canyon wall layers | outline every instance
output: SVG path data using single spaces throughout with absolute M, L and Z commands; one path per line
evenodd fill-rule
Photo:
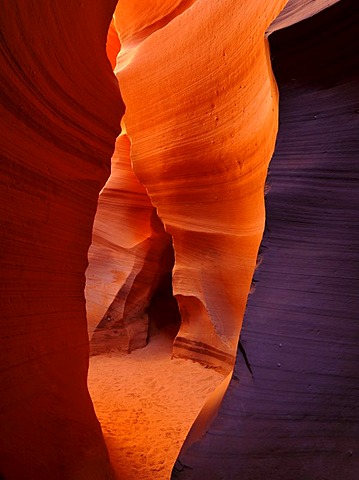
M 249 301 L 242 341 L 248 362 L 239 355 L 233 379 L 218 418 L 203 440 L 181 455 L 174 478 L 293 478 L 336 478 L 344 473 L 349 480 L 356 479 L 358 442 L 356 344 L 358 336 L 357 312 L 357 175 L 358 71 L 352 39 L 356 38 L 355 1 L 342 0 L 333 9 L 306 23 L 273 37 L 273 55 L 282 96 L 282 121 L 277 151 L 272 164 L 264 261 L 256 275 L 256 291 Z M 107 453 L 86 387 L 89 348 L 85 317 L 84 276 L 98 194 L 106 180 L 123 110 L 117 86 L 103 48 L 115 1 L 35 2 L 14 1 L 1 3 L 1 214 L 1 404 L 0 475 L 8 480 L 29 479 L 111 479 Z M 276 96 L 264 33 L 284 2 L 267 2 L 251 2 L 247 11 L 241 2 L 169 2 L 158 2 L 159 15 L 148 20 L 154 9 L 128 10 L 121 26 L 123 49 L 118 75 L 129 108 L 126 123 L 133 146 L 133 165 L 174 242 L 176 253 L 174 288 L 184 320 L 174 353 L 227 369 L 231 367 L 264 221 L 263 186 L 276 132 Z M 146 202 L 146 232 L 139 244 L 165 234 L 157 220 L 151 223 L 153 208 Z M 119 44 L 112 28 L 108 38 L 108 53 L 113 66 Z M 300 14 L 306 16 L 313 5 L 323 7 L 325 2 L 290 2 L 287 8 L 306 7 Z M 118 139 L 116 154 L 128 156 L 128 139 L 125 134 Z M 130 249 L 138 245 L 136 229 L 128 234 Z M 105 209 L 111 202 L 111 184 L 103 197 Z
M 249 209 L 243 202 L 245 182 L 257 182 L 228 160 L 231 156 L 247 157 L 246 165 L 262 154 L 260 141 L 250 149 L 243 139 L 243 124 L 249 130 L 248 119 L 252 114 L 251 122 L 260 115 L 258 104 L 248 101 L 261 90 L 261 96 L 266 94 L 261 81 L 253 88 L 247 88 L 258 66 L 258 52 L 252 51 L 250 42 L 236 51 L 236 60 L 231 59 L 226 45 L 240 46 L 234 23 L 230 35 L 226 24 L 227 16 L 222 23 L 222 38 L 215 41 L 217 49 L 205 42 L 214 43 L 205 33 L 210 23 L 224 15 L 215 5 L 206 8 L 207 12 L 199 22 L 191 17 L 204 5 L 190 1 L 147 2 L 145 6 L 140 2 L 126 0 L 119 4 L 110 27 L 107 40 L 107 53 L 114 69 L 120 48 L 118 75 L 123 91 L 130 91 L 136 102 L 150 104 L 146 97 L 151 89 L 156 91 L 160 112 L 148 110 L 144 138 L 142 134 L 143 124 L 135 125 L 136 134 L 132 131 L 133 150 L 127 136 L 119 137 L 112 167 L 111 178 L 101 193 L 94 225 L 93 241 L 89 256 L 86 295 L 92 354 L 113 351 L 127 352 L 145 345 L 149 336 L 149 306 L 163 275 L 171 275 L 171 237 L 165 233 L 145 188 L 133 173 L 131 162 L 135 162 L 136 172 L 148 186 L 148 181 L 143 176 L 146 162 L 153 162 L 158 172 L 165 169 L 167 173 L 158 175 L 152 182 L 157 189 L 160 183 L 173 192 L 161 199 L 161 217 L 170 233 L 176 237 L 175 293 L 182 313 L 182 328 L 175 341 L 174 355 L 189 357 L 215 366 L 232 365 L 256 250 L 262 231 L 263 212 L 253 212 L 258 222 L 257 237 L 247 244 L 237 236 L 248 237 L 247 217 L 237 218 L 237 233 L 233 234 L 224 220 L 224 210 L 229 214 L 235 203 L 241 203 L 244 211 Z M 234 257 L 221 260 L 223 272 L 217 271 L 220 277 L 229 275 L 235 262 L 242 264 L 236 272 L 242 283 L 235 296 L 228 286 L 221 288 L 221 278 L 215 287 L 209 287 L 199 270 L 210 268 L 213 255 L 226 248 L 222 235 L 232 239 Z M 338 0 L 297 1 L 291 0 L 266 31 L 271 32 L 310 16 Z M 246 38 L 249 22 L 257 23 L 256 8 L 253 3 L 249 9 L 244 5 L 237 15 L 240 20 L 244 10 L 249 15 L 246 28 L 241 25 L 241 37 Z M 203 65 L 189 59 L 200 51 L 211 53 L 202 56 L 214 73 L 203 79 Z M 139 105 L 128 102 L 127 108 L 130 128 L 132 118 L 138 118 Z M 197 171 L 183 180 L 183 173 L 193 166 L 191 155 L 197 148 Z M 164 218 L 163 203 L 182 225 L 174 234 L 173 219 Z M 234 183 L 243 192 L 242 197 L 231 190 L 225 192 L 226 201 L 218 186 L 218 174 L 223 191 Z M 179 97 L 186 99 L 185 109 L 173 110 L 168 95 L 175 103 Z M 183 28 L 177 17 L 186 12 L 191 29 L 178 31 Z M 242 61 L 249 51 L 255 61 L 248 73 Z M 263 43 L 263 27 L 259 26 L 255 33 L 256 42 Z M 193 107 L 193 97 L 196 97 L 195 125 L 188 116 Z M 232 129 L 231 142 L 237 147 L 228 147 L 225 130 Z M 160 87 L 163 74 L 169 79 L 168 91 Z M 232 76 L 229 89 L 222 78 L 230 71 Z M 178 78 L 183 85 L 173 94 L 171 81 L 178 83 Z M 211 225 L 215 209 L 220 217 L 219 225 Z M 197 71 L 197 75 L 187 75 L 189 61 Z M 212 242 L 207 260 L 200 251 Z M 167 167 L 173 162 L 181 171 L 180 176 Z M 208 171 L 217 162 L 225 172 Z M 206 198 L 206 188 L 217 192 L 212 198 Z M 207 113 L 217 119 L 214 126 L 208 123 Z M 266 142 L 272 145 L 276 126 L 274 120 L 272 135 Z M 264 174 L 256 186 L 260 197 Z M 190 251 L 197 242 L 202 244 L 198 252 Z M 262 166 L 268 163 L 271 154 L 265 153 Z M 158 231 L 154 232 L 151 218 L 155 218 Z M 144 162 L 143 158 L 151 149 L 152 157 Z M 190 255 L 190 267 L 181 264 Z M 138 137 L 142 143 L 142 151 L 137 152 Z M 189 191 L 188 198 L 183 194 L 187 182 Z M 144 41 L 153 34 L 156 38 L 151 42 Z M 150 187 L 149 193 L 153 201 L 154 187 Z M 145 57 L 151 58 L 151 64 L 142 62 Z M 213 284 L 216 277 L 212 272 L 209 276 Z M 199 178 L 206 179 L 206 184 L 200 185 Z M 161 311 L 167 311 L 167 305 L 163 302 Z M 172 312 L 166 320 L 173 323 Z M 174 129 L 170 124 L 176 120 L 178 124 Z M 241 263 L 237 260 L 242 254 L 246 250 Z M 183 291 L 184 276 L 188 284 Z M 242 135 L 242 146 L 236 137 Z M 179 212 L 181 202 L 187 205 Z M 184 243 L 182 229 L 188 238 Z M 238 113 L 245 111 L 241 121 Z M 186 224 L 190 219 L 195 228 Z M 223 3 L 222 9 L 232 7 Z M 204 37 L 200 45 L 197 37 Z M 180 190 L 180 203 L 176 190 Z M 276 106 L 275 94 L 272 102 Z M 192 31 L 195 23 L 197 32 Z
M 285 7 L 271 24 L 267 30 L 267 34 L 273 33 L 275 31 L 293 25 L 314 15 L 336 3 L 341 0 L 288 0 L 288 1 Z
M 88 342 L 84 294 L 87 255 L 98 194 L 109 174 L 114 142 L 120 130 L 120 120 L 123 110 L 118 88 L 105 52 L 106 34 L 116 2 L 111 0 L 58 2 L 0 1 L 1 40 L 0 54 L 1 206 L 1 257 L 0 434 L 0 477 L 7 480 L 90 479 L 102 480 L 112 477 L 106 449 L 87 389 Z
M 160 7 L 154 2 L 149 2 L 150 13 L 139 9 L 139 2 L 127 1 L 120 2 L 115 13 L 115 26 L 120 36 L 121 50 L 115 71 L 126 106 L 124 121 L 131 143 L 131 160 L 135 174 L 145 187 L 161 221 L 172 238 L 175 255 L 173 274 L 173 291 L 178 303 L 182 320 L 180 330 L 174 342 L 174 356 L 189 358 L 228 372 L 233 366 L 245 306 L 264 226 L 264 184 L 268 163 L 273 152 L 277 129 L 277 92 L 271 69 L 265 31 L 284 5 L 286 1 L 270 2 L 207 2 L 199 1 L 193 2 L 163 2 Z
M 263 26 L 257 20 L 255 3 L 249 9 L 244 4 L 237 14 L 241 20 L 244 9 L 249 16 L 245 26 L 242 20 L 241 35 L 244 39 L 250 22 L 259 24 L 254 40 L 241 47 L 233 24 L 231 35 L 223 18 L 222 38 L 214 43 L 204 35 L 210 23 L 224 14 L 214 5 L 195 23 L 192 18 L 203 5 L 188 1 L 147 2 L 145 7 L 139 2 L 128 0 L 119 4 L 110 27 L 107 40 L 107 52 L 113 68 L 120 48 L 117 71 L 122 91 L 130 91 L 135 102 L 127 101 L 127 123 L 132 127 L 132 118 L 139 119 L 138 111 L 144 101 L 147 106 L 146 128 L 140 123 L 132 129 L 131 140 L 125 135 L 119 137 L 112 167 L 111 178 L 101 193 L 94 225 L 93 242 L 89 256 L 86 295 L 92 354 L 111 351 L 127 352 L 146 344 L 149 333 L 148 307 L 163 274 L 170 275 L 172 267 L 169 254 L 171 237 L 164 232 L 147 192 L 158 208 L 159 200 L 152 196 L 160 184 L 161 216 L 167 230 L 175 236 L 176 259 L 174 281 L 174 291 L 182 313 L 182 326 L 175 342 L 174 353 L 216 366 L 232 366 L 256 251 L 263 228 L 263 208 L 253 213 L 258 224 L 250 235 L 243 211 L 249 211 L 243 200 L 246 196 L 253 205 L 253 193 L 247 195 L 245 183 L 257 184 L 257 204 L 262 203 L 263 173 L 260 180 L 249 177 L 244 169 L 227 159 L 235 156 L 246 158 L 246 164 L 252 169 L 253 156 L 262 156 L 264 171 L 268 162 L 275 133 L 275 110 L 266 119 L 272 126 L 272 133 L 262 151 L 261 141 L 253 142 L 251 149 L 243 133 L 243 124 L 248 132 L 255 119 L 262 115 L 264 102 L 258 110 L 259 89 L 264 99 L 266 86 L 260 79 L 256 87 L 251 79 L 256 76 L 259 63 L 268 68 L 251 46 L 251 42 L 263 43 L 263 29 L 268 21 L 265 10 L 261 11 Z M 310 2 L 291 0 L 266 31 L 271 32 L 312 15 L 335 1 L 321 0 Z M 216 254 L 222 255 L 216 286 L 208 286 L 201 270 L 210 271 L 211 259 Z M 203 78 L 203 64 L 190 61 L 198 72 L 187 76 L 187 64 L 192 56 L 203 50 L 202 58 L 215 73 Z M 222 277 L 229 276 L 237 262 L 236 276 L 242 279 L 241 286 L 221 287 Z M 143 174 L 149 161 L 158 173 L 150 185 Z M 232 244 L 234 256 L 226 258 L 220 251 L 226 249 L 223 234 Z M 241 204 L 234 229 L 230 212 L 237 209 L 237 204 Z M 183 174 L 193 167 L 192 153 L 198 169 L 183 180 Z M 192 110 L 195 96 L 195 124 L 187 128 L 191 123 L 188 112 Z M 185 109 L 172 109 L 179 97 L 185 100 Z M 223 78 L 230 70 L 232 76 L 229 89 Z M 246 69 L 250 62 L 241 63 L 246 56 L 255 60 L 255 65 Z M 163 75 L 168 78 L 168 89 L 160 88 Z M 175 220 L 163 216 L 164 203 Z M 182 31 L 180 17 L 192 27 Z M 145 185 L 146 190 L 132 171 L 132 164 Z M 155 111 L 147 107 L 154 101 L 161 107 Z M 228 45 L 232 45 L 237 57 L 232 59 Z M 171 94 L 172 80 L 180 89 Z M 152 88 L 158 98 L 148 100 Z M 155 232 L 151 221 L 155 218 L 159 230 Z M 212 198 L 205 198 L 209 190 L 216 191 Z M 216 119 L 214 127 L 208 120 L 208 115 Z M 232 130 L 230 142 L 226 137 L 228 128 Z M 214 210 L 220 219 L 214 226 Z M 212 273 L 208 276 L 214 285 L 216 276 Z M 276 96 L 271 91 L 273 104 L 276 109 Z M 192 249 L 194 244 L 201 244 L 197 252 Z M 242 193 L 232 191 L 233 183 Z M 143 151 L 136 151 L 140 140 Z M 218 171 L 213 170 L 213 165 L 221 165 Z M 258 95 L 257 103 L 249 100 Z M 202 44 L 198 43 L 198 37 L 204 37 Z M 212 244 L 207 254 L 201 254 Z M 257 227 L 257 238 L 252 234 Z M 146 65 L 144 58 L 152 59 Z M 218 186 L 219 174 L 222 191 Z M 175 128 L 170 124 L 179 121 Z
M 358 168 L 359 140 L 359 60 L 356 42 L 358 15 L 355 1 L 341 0 L 338 4 L 306 21 L 270 36 L 272 61 L 280 93 L 280 124 L 275 154 L 270 165 L 268 181 L 271 187 L 266 200 L 267 227 L 261 250 L 263 260 L 255 275 L 255 292 L 249 298 L 241 338 L 252 373 L 248 369 L 242 354 L 238 353 L 234 376 L 225 397 L 217 418 L 203 439 L 181 455 L 173 473 L 173 479 L 194 479 L 205 478 L 211 480 L 243 478 L 247 480 L 318 479 L 335 480 L 340 477 L 356 480 L 359 469 L 358 451 L 359 443 L 358 345 L 359 337 L 358 312 L 359 211 Z

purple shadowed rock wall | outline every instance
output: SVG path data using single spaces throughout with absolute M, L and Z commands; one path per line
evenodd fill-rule
M 234 375 L 218 416 L 204 437 L 180 455 L 173 471 L 172 479 L 242 480 L 334 480 L 341 476 L 348 480 L 359 479 L 359 171 L 359 51 L 357 47 L 358 9 L 355 1 L 343 0 L 312 18 L 270 36 L 272 60 L 280 92 L 280 127 L 275 154 L 270 165 L 268 183 L 271 187 L 267 197 L 267 227 L 261 250 L 263 260 L 254 277 L 255 291 L 249 298 L 241 339 L 252 373 L 248 369 L 243 354 L 239 351 Z

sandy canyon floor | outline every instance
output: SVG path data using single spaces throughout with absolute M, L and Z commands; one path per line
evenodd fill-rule
M 168 480 L 179 452 L 190 428 L 208 397 L 222 381 L 224 377 L 216 371 L 206 368 L 189 360 L 171 359 L 172 339 L 164 334 L 157 334 L 151 338 L 148 345 L 125 356 L 118 354 L 108 354 L 91 357 L 88 382 L 96 413 L 101 425 L 115 471 L 121 480 Z

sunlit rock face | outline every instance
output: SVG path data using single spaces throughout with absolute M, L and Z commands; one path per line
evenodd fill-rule
M 203 439 L 182 455 L 173 475 L 174 479 L 201 479 L 218 480 L 223 478 L 252 480 L 317 479 L 336 480 L 341 477 L 351 480 L 357 480 L 359 468 L 358 375 L 359 305 L 358 292 L 359 140 L 359 52 L 355 43 L 358 21 L 357 2 L 343 0 L 311 19 L 270 36 L 273 66 L 280 93 L 280 124 L 275 154 L 270 165 L 268 181 L 271 187 L 266 200 L 267 227 L 262 247 L 263 262 L 255 274 L 255 292 L 249 298 L 241 338 L 252 373 L 239 352 L 234 375 L 217 418 Z
M 107 56 L 111 64 L 113 70 L 115 68 L 117 56 L 121 48 L 120 42 L 119 39 L 114 23 L 114 19 L 113 17 L 108 31 L 106 43 L 106 50 Z
M 284 5 L 285 1 L 269 2 L 165 2 L 148 12 L 139 9 L 139 2 L 119 2 L 115 15 L 115 21 L 122 47 L 115 70 L 126 107 L 125 124 L 131 143 L 131 159 L 136 176 L 144 186 L 167 232 L 172 236 L 175 255 L 173 274 L 173 291 L 179 305 L 182 319 L 181 327 L 174 343 L 174 355 L 193 359 L 210 366 L 228 371 L 233 366 L 242 319 L 264 225 L 264 184 L 268 163 L 273 152 L 277 128 L 277 91 L 271 71 L 268 46 L 265 39 L 265 31 Z
M 113 146 L 120 129 L 120 118 L 123 110 L 117 85 L 105 53 L 106 36 L 115 1 L 27 2 L 1 2 L 0 12 L 1 34 L 0 64 L 1 76 L 0 122 L 1 138 L 1 267 L 0 414 L 0 477 L 7 480 L 92 479 L 109 479 L 110 471 L 106 449 L 87 389 L 88 345 L 84 292 L 88 250 L 98 194 L 109 174 Z

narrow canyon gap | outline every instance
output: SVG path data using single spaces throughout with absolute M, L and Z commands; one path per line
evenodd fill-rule
M 243 314 L 264 226 L 263 186 L 276 135 L 277 97 L 263 33 L 286 2 L 243 2 L 165 1 L 160 4 L 122 1 L 109 34 L 109 57 L 113 68 L 120 43 L 113 29 L 120 31 L 122 51 L 116 70 L 128 109 L 123 132 L 118 137 L 124 108 L 104 50 L 115 1 L 75 0 L 65 5 L 40 0 L 34 4 L 16 0 L 10 4 L 0 1 L 1 43 L 1 272 L 1 401 L 0 475 L 7 480 L 32 479 L 101 480 L 113 478 L 107 451 L 86 386 L 89 351 L 84 294 L 87 257 L 98 196 L 110 172 L 110 158 L 115 147 L 111 168 L 124 167 L 122 177 L 110 179 L 98 203 L 99 229 L 90 249 L 87 289 L 94 287 L 88 327 L 91 336 L 101 319 L 110 323 L 121 315 L 122 301 L 134 284 L 143 297 L 127 304 L 124 350 L 136 349 L 127 359 L 139 358 L 148 333 L 148 303 L 172 269 L 170 245 L 174 241 L 175 262 L 173 288 L 184 320 L 174 346 L 171 370 L 181 372 L 178 378 L 206 378 L 215 385 L 221 382 L 215 369 L 202 369 L 201 363 L 229 373 L 234 363 Z M 271 172 L 264 260 L 255 277 L 256 290 L 249 301 L 242 341 L 246 358 L 238 354 L 234 376 L 217 420 L 203 439 L 183 451 L 173 473 L 174 478 L 211 479 L 291 478 L 294 470 L 299 479 L 345 477 L 356 480 L 357 464 L 357 317 L 357 164 L 357 55 L 349 38 L 355 38 L 355 1 L 341 0 L 333 13 L 318 19 L 307 41 L 307 26 L 295 37 L 278 34 L 279 84 L 286 94 L 282 100 L 283 131 Z M 285 26 L 336 2 L 291 0 L 275 24 Z M 170 478 L 158 467 L 164 454 L 153 449 L 147 454 L 154 459 L 151 480 Z M 123 232 L 124 243 L 114 243 L 111 229 L 128 222 L 134 227 Z M 319 53 L 307 75 L 296 67 L 309 61 L 303 55 L 307 50 Z M 153 380 L 159 351 L 172 355 L 153 343 Z M 169 425 L 174 425 L 176 404 L 169 401 Z M 128 468 L 120 478 L 139 478 L 138 471 Z M 197 392 L 198 410 L 211 391 Z M 119 262 L 123 265 L 122 277 L 108 267 Z M 317 62 L 333 52 L 330 67 Z M 187 403 L 195 390 L 183 390 Z M 180 445 L 165 454 L 174 459 Z M 117 450 L 121 458 L 127 446 L 123 444 Z M 122 375 L 120 363 L 113 374 Z M 129 162 L 131 141 L 133 171 Z M 316 238 L 310 234 L 317 223 Z M 186 407 L 176 417 L 186 416 Z
M 92 350 L 93 354 L 128 352 L 145 345 L 148 338 L 148 307 L 164 245 L 170 240 L 174 248 L 173 290 L 180 307 L 182 325 L 174 343 L 173 357 L 193 360 L 228 375 L 233 367 L 244 309 L 264 228 L 264 184 L 268 163 L 273 152 L 277 128 L 278 104 L 277 92 L 271 69 L 265 31 L 286 2 L 238 4 L 232 1 L 220 6 L 196 2 L 184 9 L 155 12 L 154 18 L 141 10 L 136 2 L 121 2 L 117 7 L 111 32 L 117 28 L 121 49 L 115 70 L 126 105 L 123 133 L 118 138 L 109 181 L 100 196 L 87 272 L 87 300 Z M 111 456 L 119 471 L 128 478 L 135 478 L 136 472 L 125 472 L 126 464 L 120 457 L 119 420 L 106 409 L 103 382 L 93 368 L 90 378 L 92 396 L 108 442 Z M 182 379 L 167 375 L 166 386 L 180 405 L 193 405 L 197 386 L 180 397 L 189 377 L 193 384 L 202 382 L 188 368 Z M 208 401 L 191 436 L 200 434 L 218 407 L 228 381 L 222 384 L 219 376 L 212 385 L 219 388 Z M 126 416 L 125 409 L 120 400 L 119 372 L 107 380 L 111 386 L 114 410 Z M 142 404 L 148 404 L 146 384 L 158 384 L 161 378 L 149 378 L 150 369 L 145 367 L 145 372 L 139 372 L 139 380 L 144 386 L 133 394 L 145 397 Z M 143 455 L 154 478 L 168 478 L 168 473 L 156 471 L 145 450 Z M 242 25 L 240 30 L 226 15 L 228 7 Z M 171 461 L 164 442 L 158 445 L 167 461 Z M 178 404 L 173 412 L 173 426 L 180 420 Z M 150 447 L 143 439 L 137 438 L 137 449 Z M 216 43 L 206 33 L 214 29 L 218 37 Z M 142 407 L 129 407 L 138 410 L 138 423 L 144 415 Z M 93 358 L 92 364 L 101 369 L 101 358 Z M 169 400 L 162 408 L 162 415 L 171 408 Z M 130 434 L 124 434 L 124 444 L 131 444 Z M 121 365 L 126 368 L 133 361 L 124 359 Z M 159 428 L 168 436 L 164 421 Z M 185 432 L 191 425 L 183 418 Z M 138 351 L 130 359 L 143 357 Z M 168 3 L 164 10 L 173 8 L 173 3 Z M 126 382 L 122 374 L 123 396 Z M 121 453 L 131 455 L 126 446 Z M 173 373 L 176 365 L 191 365 L 173 362 Z M 172 272 L 166 267 L 163 274 L 168 275 Z M 157 221 L 159 216 L 167 233 Z M 154 410 L 146 410 L 155 419 Z

